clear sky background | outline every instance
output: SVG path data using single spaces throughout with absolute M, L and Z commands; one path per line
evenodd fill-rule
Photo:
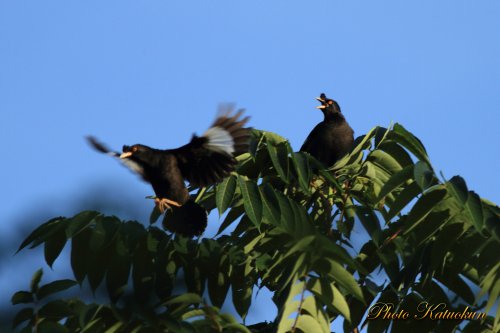
M 500 51 L 500 2 L 496 0 L 472 1 L 457 0 L 381 1 L 125 1 L 0 1 L 0 228 L 0 306 L 7 303 L 13 291 L 27 286 L 32 272 L 43 265 L 42 256 L 11 255 L 30 230 L 48 218 L 59 215 L 70 215 L 104 201 L 113 205 L 113 213 L 125 218 L 136 218 L 146 222 L 152 203 L 143 199 L 153 191 L 124 168 L 90 149 L 82 138 L 91 133 L 118 150 L 123 144 L 141 143 L 160 148 L 172 148 L 186 143 L 193 132 L 202 133 L 212 121 L 219 102 L 235 102 L 252 116 L 250 125 L 286 136 L 297 150 L 309 132 L 322 117 L 314 98 L 322 92 L 337 100 L 358 137 L 377 125 L 387 126 L 392 122 L 401 123 L 423 141 L 435 168 L 449 178 L 458 173 L 465 178 L 470 189 L 495 202 L 500 202 L 499 159 Z M 62 257 L 51 276 L 65 273 Z M 271 319 L 262 308 L 252 315 L 257 319 Z M 220 222 L 213 216 L 208 236 L 212 235 Z

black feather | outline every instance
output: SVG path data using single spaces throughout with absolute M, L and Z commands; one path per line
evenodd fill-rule
M 324 120 L 318 124 L 314 128 L 306 139 L 300 150 L 300 151 L 307 152 L 328 167 L 332 166 L 335 162 L 348 153 L 352 148 L 354 141 L 354 132 L 347 122 L 341 111 L 337 102 L 327 98 L 323 92 L 318 100 L 323 104 L 320 107 L 324 115 Z
M 243 113 L 242 109 L 233 115 L 231 109 L 224 113 L 220 114 L 206 133 L 202 136 L 194 135 L 189 143 L 177 149 L 161 150 L 138 144 L 130 146 L 124 145 L 121 154 L 111 151 L 104 145 L 92 137 L 86 138 L 92 147 L 98 151 L 115 157 L 133 170 L 141 175 L 143 179 L 151 184 L 157 198 L 173 200 L 182 206 L 178 208 L 173 206 L 169 214 L 176 217 L 174 222 L 163 224 L 167 229 L 190 237 L 201 234 L 206 226 L 206 211 L 191 199 L 184 181 L 189 181 L 192 186 L 197 187 L 213 185 L 221 181 L 233 171 L 237 163 L 234 157 L 249 150 L 250 129 L 244 127 L 250 117 L 240 118 Z M 185 220 L 186 226 L 179 225 L 179 220 Z

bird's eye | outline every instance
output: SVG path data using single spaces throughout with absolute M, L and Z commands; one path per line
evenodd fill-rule
M 329 100 L 331 101 L 328 101 L 329 106 L 330 105 L 333 104 L 333 101 Z
M 137 146 L 133 146 L 132 148 L 132 152 L 135 152 L 139 149 L 138 148 Z

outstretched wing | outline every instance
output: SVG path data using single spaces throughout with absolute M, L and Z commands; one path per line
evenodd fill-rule
M 217 183 L 230 174 L 234 170 L 237 162 L 234 157 L 248 151 L 250 138 L 250 129 L 244 127 L 250 117 L 239 118 L 243 115 L 243 110 L 240 110 L 233 115 L 231 108 L 219 113 L 219 114 L 209 129 L 200 137 L 194 135 L 189 143 L 179 148 L 166 151 L 176 156 L 178 162 L 178 166 L 185 180 L 187 180 L 194 186 L 202 187 Z
M 120 159 L 120 153 L 109 150 L 105 145 L 98 141 L 95 137 L 91 136 L 87 136 L 86 138 L 90 145 L 99 152 L 106 154 L 110 156 L 118 159 L 121 163 L 134 172 L 138 174 L 145 180 L 146 180 L 143 167 L 142 167 L 137 163 L 128 158 Z

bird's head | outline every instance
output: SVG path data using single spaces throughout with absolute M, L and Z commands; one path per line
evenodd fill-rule
M 122 149 L 122 154 L 120 155 L 120 159 L 130 159 L 139 162 L 147 162 L 150 158 L 150 157 L 153 153 L 152 149 L 151 148 L 144 145 L 138 144 L 137 144 L 130 146 L 124 145 Z
M 341 113 L 340 107 L 336 101 L 332 99 L 327 98 L 325 94 L 321 93 L 320 97 L 315 98 L 322 104 L 316 107 L 316 108 L 320 109 L 323 113 L 325 116 L 325 118 L 336 115 Z

